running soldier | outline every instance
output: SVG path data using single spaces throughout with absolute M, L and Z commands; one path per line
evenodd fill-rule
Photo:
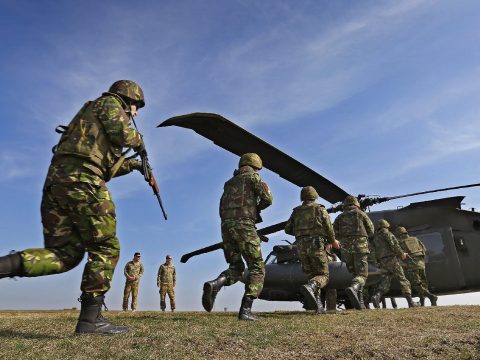
M 215 299 L 218 292 L 223 286 L 231 286 L 241 279 L 245 269 L 244 258 L 248 268 L 248 276 L 245 282 L 245 292 L 243 296 L 238 318 L 242 320 L 258 320 L 259 318 L 251 312 L 252 303 L 259 295 L 263 287 L 265 268 L 261 252 L 260 239 L 257 233 L 255 224 L 261 221 L 260 211 L 271 205 L 273 198 L 268 186 L 260 177 L 257 172 L 262 168 L 262 160 L 256 153 L 246 153 L 241 156 L 238 170 L 234 171 L 234 176 L 225 183 L 220 203 L 221 230 L 222 234 L 224 255 L 229 267 L 214 280 L 204 283 L 202 301 L 203 306 L 209 313 L 213 308 Z
M 302 188 L 300 196 L 302 204 L 294 209 L 285 227 L 285 233 L 295 236 L 296 240 L 295 243 L 302 266 L 303 271 L 307 275 L 309 279 L 308 283 L 301 286 L 300 291 L 306 301 L 316 305 L 316 313 L 320 314 L 325 312 L 321 299 L 321 289 L 325 287 L 328 283 L 329 277 L 328 260 L 326 251 L 326 247 L 329 243 L 335 249 L 339 249 L 339 243 L 336 239 L 329 215 L 323 205 L 314 202 L 319 196 L 315 189 L 311 186 Z
M 363 294 L 363 288 L 366 282 L 368 275 L 368 258 L 369 250 L 368 239 L 374 236 L 374 226 L 367 214 L 360 209 L 360 205 L 356 197 L 350 195 L 345 198 L 343 205 L 343 212 L 337 216 L 333 224 L 335 233 L 341 245 L 342 260 L 346 263 L 347 268 L 353 277 L 351 285 L 347 287 L 345 291 L 350 301 L 351 305 L 358 309 L 365 309 Z
M 83 273 L 81 287 L 81 310 L 75 333 L 106 333 L 110 334 L 127 332 L 129 328 L 122 326 L 114 326 L 100 314 L 105 294 L 110 288 L 112 278 L 119 256 L 120 245 L 116 235 L 116 219 L 115 206 L 106 185 L 111 178 L 127 174 L 134 170 L 142 171 L 141 163 L 133 158 L 126 161 L 123 150 L 132 148 L 137 152 L 141 152 L 144 148 L 141 134 L 131 127 L 131 120 L 145 104 L 143 91 L 135 82 L 128 80 L 119 80 L 113 84 L 107 92 L 95 100 L 87 102 L 75 116 L 67 127 L 59 127 L 57 131 L 63 132 L 59 142 L 56 146 L 43 189 L 41 211 L 44 239 L 44 248 L 27 249 L 0 258 L 0 278 L 9 277 L 34 277 L 61 273 L 71 270 L 81 262 L 86 251 L 88 258 Z
M 406 299 L 409 307 L 414 307 L 418 305 L 414 302 L 411 295 L 411 287 L 409 282 L 406 278 L 403 269 L 400 264 L 398 258 L 405 260 L 407 255 L 401 248 L 396 238 L 389 230 L 390 225 L 386 220 L 382 219 L 377 222 L 377 228 L 375 232 L 374 239 L 376 254 L 380 267 L 388 272 L 379 285 L 376 293 L 372 298 L 375 307 L 378 308 L 383 295 L 389 292 L 391 285 L 391 280 L 396 279 L 400 284 L 400 289 L 402 294 Z
M 410 259 L 406 261 L 405 274 L 411 285 L 413 291 L 419 295 L 421 307 L 425 305 L 425 296 L 430 300 L 432 306 L 436 306 L 437 304 L 438 297 L 429 292 L 425 269 L 425 265 L 426 247 L 418 238 L 410 236 L 409 235 L 405 227 L 400 226 L 396 228 L 395 233 L 401 247 L 410 257 Z

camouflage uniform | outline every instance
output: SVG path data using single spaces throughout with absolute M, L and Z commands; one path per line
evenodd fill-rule
M 125 104 L 117 94 L 104 93 L 101 97 L 84 105 L 71 122 L 61 138 L 52 160 L 44 186 L 41 208 L 45 248 L 41 249 L 27 249 L 20 252 L 22 258 L 23 276 L 32 277 L 60 273 L 70 270 L 80 263 L 86 251 L 89 255 L 82 277 L 81 290 L 94 296 L 102 295 L 109 290 L 113 273 L 119 257 L 119 242 L 116 236 L 116 220 L 115 207 L 105 183 L 112 177 L 127 174 L 137 166 L 137 160 L 121 161 L 123 147 L 134 148 L 141 146 L 143 142 L 140 134 L 130 126 L 130 119 L 124 110 Z
M 109 289 L 114 270 L 119 257 L 119 242 L 116 236 L 116 224 L 115 207 L 105 183 L 112 178 L 129 173 L 135 169 L 141 171 L 141 165 L 137 160 L 125 158 L 124 148 L 133 148 L 137 151 L 143 151 L 144 147 L 141 135 L 130 126 L 130 118 L 127 111 L 134 116 L 137 110 L 145 105 L 143 91 L 136 83 L 130 80 L 119 80 L 110 87 L 109 91 L 93 101 L 87 102 L 74 117 L 68 126 L 60 126 L 55 130 L 62 134 L 60 141 L 53 149 L 54 155 L 51 162 L 43 189 L 41 211 L 45 248 L 26 249 L 0 258 L 0 278 L 16 276 L 33 277 L 60 273 L 70 270 L 80 263 L 86 251 L 89 257 L 83 272 L 81 288 L 81 309 L 75 333 L 93 333 L 112 334 L 128 332 L 128 328 L 123 326 L 114 326 L 101 315 L 101 307 L 104 301 L 104 295 Z
M 368 238 L 373 236 L 374 232 L 374 228 L 373 224 L 367 215 L 355 205 L 345 206 L 343 211 L 335 220 L 333 225 L 336 236 L 341 244 L 341 249 L 342 259 L 346 264 L 349 271 L 353 276 L 352 284 L 357 283 L 362 287 L 364 286 L 368 275 L 368 257 L 369 251 Z
M 271 205 L 272 201 L 272 195 L 267 185 L 251 166 L 241 166 L 237 174 L 224 184 L 224 191 L 220 203 L 221 229 L 225 258 L 230 267 L 222 273 L 227 279 L 226 286 L 234 284 L 241 279 L 245 268 L 242 257 L 248 265 L 248 278 L 245 284 L 245 295 L 252 298 L 258 298 L 263 286 L 265 271 L 260 245 L 261 241 L 257 234 L 255 225 L 259 217 L 259 211 Z
M 411 287 L 409 282 L 406 278 L 403 269 L 400 264 L 398 258 L 403 252 L 399 245 L 397 240 L 393 234 L 386 228 L 380 228 L 375 232 L 374 239 L 376 254 L 380 267 L 389 272 L 380 283 L 378 289 L 383 294 L 387 293 L 390 289 L 392 279 L 397 279 L 399 282 L 402 295 L 411 297 Z
M 417 293 L 420 298 L 420 304 L 424 307 L 425 301 L 425 297 L 428 297 L 432 306 L 436 306 L 437 304 L 438 297 L 429 291 L 425 269 L 425 265 L 426 247 L 418 238 L 410 236 L 405 227 L 398 227 L 396 230 L 397 238 L 399 239 L 399 243 L 403 250 L 410 255 L 411 259 L 407 259 L 405 263 L 405 274 L 410 283 L 413 291 Z
M 123 305 L 122 307 L 125 312 L 128 308 L 128 300 L 131 292 L 132 296 L 131 308 L 134 312 L 137 307 L 137 303 L 139 284 L 140 278 L 144 272 L 144 266 L 140 261 L 136 262 L 130 260 L 126 265 L 124 269 L 124 273 L 126 280 L 124 290 Z M 128 277 L 134 277 L 133 280 Z
M 171 310 L 174 311 L 176 307 L 175 302 L 175 294 L 174 289 L 176 285 L 176 273 L 175 266 L 172 264 L 163 263 L 160 267 L 158 271 L 157 280 L 157 285 L 160 289 L 160 307 L 163 312 L 166 308 L 166 295 L 168 294 L 170 301 Z
M 314 303 L 317 314 L 324 313 L 324 309 L 321 299 L 321 289 L 327 285 L 329 278 L 329 273 L 327 252 L 325 248 L 327 244 L 338 245 L 334 233 L 330 218 L 325 208 L 314 201 L 319 197 L 316 191 L 312 186 L 302 187 L 300 198 L 303 204 L 294 208 L 284 230 L 287 234 L 295 236 L 298 255 L 304 272 L 309 278 L 308 283 L 300 286 L 300 292 L 305 302 Z M 330 290 L 327 295 L 330 308 L 333 301 L 332 297 L 337 294 Z

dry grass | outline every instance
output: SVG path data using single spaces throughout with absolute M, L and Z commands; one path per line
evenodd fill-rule
M 480 359 L 480 306 L 446 307 L 391 310 L 349 311 L 321 316 L 299 312 L 286 312 L 264 313 L 262 321 L 254 323 L 238 322 L 234 313 L 166 313 L 152 312 L 124 313 L 111 311 L 106 314 L 114 323 L 128 325 L 131 331 L 124 335 L 112 336 L 72 335 L 78 312 L 72 311 L 0 311 L 0 359 L 173 359 L 177 358 L 200 359 L 290 359 L 294 358 L 331 359 Z

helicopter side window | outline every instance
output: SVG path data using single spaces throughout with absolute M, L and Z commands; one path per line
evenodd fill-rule
M 433 232 L 435 233 L 430 233 L 418 235 L 415 235 L 423 242 L 427 249 L 427 261 L 430 262 L 445 261 L 444 244 L 442 236 L 440 232 Z

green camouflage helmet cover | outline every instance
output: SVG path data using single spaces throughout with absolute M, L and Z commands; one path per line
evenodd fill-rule
M 113 93 L 136 102 L 138 108 L 141 108 L 145 106 L 144 95 L 143 91 L 138 84 L 131 80 L 118 80 L 112 84 L 109 90 L 110 93 Z
M 239 167 L 246 166 L 250 166 L 258 170 L 262 169 L 263 166 L 261 158 L 255 153 L 246 153 L 241 156 L 239 163 Z
M 360 205 L 357 198 L 355 196 L 349 195 L 345 198 L 343 205 L 344 207 L 348 206 L 353 205 L 359 208 L 360 208 Z
M 301 192 L 300 197 L 301 201 L 312 200 L 316 200 L 319 196 L 315 188 L 311 186 L 306 186 L 301 189 Z
M 384 219 L 380 219 L 377 223 L 377 227 L 378 229 L 383 228 L 389 228 L 390 226 L 390 224 Z
M 409 235 L 408 234 L 407 229 L 405 227 L 401 226 L 400 226 L 396 228 L 395 233 L 398 236 L 405 234 Z

